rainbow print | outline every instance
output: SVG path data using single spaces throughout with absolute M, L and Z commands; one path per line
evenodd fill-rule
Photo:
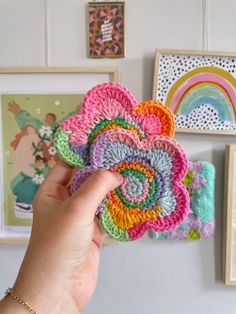
M 182 128 L 194 128 L 214 130 L 225 130 L 236 131 L 236 79 L 227 71 L 218 67 L 212 66 L 202 66 L 188 72 L 176 80 L 167 93 L 166 104 L 172 111 L 175 115 L 177 127 Z

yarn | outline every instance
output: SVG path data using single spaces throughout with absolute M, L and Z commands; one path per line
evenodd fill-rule
M 100 205 L 98 210 L 98 214 L 103 227 L 110 236 L 121 241 L 135 240 L 143 236 L 146 230 L 161 231 L 165 231 L 174 228 L 182 222 L 187 214 L 189 209 L 189 198 L 188 193 L 185 187 L 181 182 L 186 173 L 188 164 L 187 159 L 181 147 L 172 139 L 162 136 L 157 136 L 142 140 L 130 131 L 123 129 L 116 129 L 107 131 L 98 136 L 91 147 L 90 156 L 90 166 L 85 167 L 77 172 L 72 179 L 71 192 L 74 193 L 79 187 L 96 169 L 103 168 L 118 172 L 122 175 L 124 179 L 122 185 L 108 194 Z
M 211 163 L 202 161 L 194 162 L 189 162 L 188 171 L 183 181 L 184 184 L 187 188 L 190 199 L 190 209 L 189 213 L 183 222 L 175 229 L 163 233 L 155 232 L 149 232 L 150 237 L 154 239 L 164 239 L 193 240 L 209 238 L 214 235 L 215 227 L 215 211 L 214 196 L 215 174 L 215 168 Z
M 142 237 L 147 230 L 161 232 L 176 228 L 185 218 L 189 209 L 189 195 L 182 181 L 186 174 L 188 167 L 187 159 L 182 147 L 172 139 L 175 129 L 174 117 L 169 108 L 157 101 L 146 101 L 139 104 L 130 91 L 125 87 L 116 83 L 106 83 L 94 87 L 86 95 L 82 103 L 81 114 L 73 116 L 64 121 L 58 129 L 55 136 L 55 146 L 62 159 L 69 164 L 79 168 L 72 179 L 70 192 L 74 193 L 87 178 L 95 171 L 100 168 L 118 172 L 123 176 L 123 184 L 107 195 L 98 207 L 97 214 L 104 229 L 111 237 L 121 241 L 135 240 Z
M 89 152 L 90 147 L 97 136 L 106 131 L 118 128 L 126 129 L 137 135 L 141 139 L 156 135 L 162 135 L 170 137 L 174 136 L 175 127 L 173 115 L 168 107 L 164 106 L 161 102 L 155 101 L 147 101 L 138 105 L 137 101 L 128 89 L 120 84 L 111 82 L 99 85 L 94 87 L 87 93 L 82 103 L 81 114 L 72 116 L 63 122 L 56 133 L 54 142 L 59 155 L 66 162 L 77 167 L 81 167 L 85 164 L 88 164 Z M 83 150 L 77 150 L 82 146 Z

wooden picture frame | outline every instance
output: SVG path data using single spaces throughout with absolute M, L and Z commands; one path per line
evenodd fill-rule
M 224 232 L 223 255 L 223 265 L 224 281 L 226 285 L 236 285 L 236 144 L 234 145 L 226 145 L 225 164 L 225 176 L 224 207 Z
M 154 69 L 153 90 L 152 96 L 154 100 L 159 100 L 168 106 L 175 115 L 177 132 L 188 133 L 231 135 L 236 135 L 236 53 L 211 51 L 173 50 L 162 50 L 157 49 L 156 52 Z
M 50 67 L 46 68 L 42 67 L 18 67 L 16 68 L 0 68 L 0 101 L 1 105 L 0 116 L 0 124 L 1 130 L 3 130 L 2 115 L 3 106 L 2 99 L 8 95 L 15 95 L 22 96 L 26 94 L 49 96 L 52 94 L 59 94 L 63 96 L 71 96 L 79 94 L 85 94 L 89 89 L 98 84 L 114 81 L 119 83 L 120 79 L 120 75 L 119 68 L 115 67 Z M 5 224 L 4 211 L 5 213 L 4 185 L 5 179 L 4 181 L 3 167 L 4 163 L 3 152 L 3 134 L 0 135 L 0 163 L 1 171 L 0 182 L 1 186 L 0 195 L 1 206 L 0 211 L 0 243 L 11 244 L 24 244 L 28 242 L 30 232 L 30 228 L 26 227 L 24 232 L 22 232 L 23 228 L 9 228 L 9 226 Z

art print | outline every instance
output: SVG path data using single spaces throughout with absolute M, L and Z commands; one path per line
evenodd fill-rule
M 175 116 L 177 130 L 207 133 L 228 134 L 236 134 L 236 57 L 226 53 L 221 55 L 216 53 L 206 52 L 180 52 L 179 51 L 157 51 L 153 92 L 154 99 L 157 99 L 163 102 L 171 109 Z
M 4 213 L 4 222 L 5 226 L 26 226 L 31 225 L 32 211 L 32 202 L 36 193 L 50 171 L 55 165 L 59 158 L 54 147 L 53 141 L 53 137 L 60 123 L 69 116 L 77 112 L 84 95 L 76 94 L 2 94 L 1 99 L 2 124 L 3 162 L 3 168 L 4 176 L 3 180 L 4 186 L 4 201 L 5 206 Z
M 89 11 L 89 57 L 108 57 L 113 58 L 120 57 L 124 57 L 125 53 L 125 14 L 125 2 L 91 2 L 88 9 Z

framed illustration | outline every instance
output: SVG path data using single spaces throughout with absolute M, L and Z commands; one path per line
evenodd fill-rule
M 236 135 L 236 53 L 195 51 L 157 50 L 155 62 L 153 88 L 153 99 L 161 101 L 169 107 L 175 115 L 176 126 L 178 132 L 184 132 L 210 134 L 215 134 Z
M 89 56 L 95 58 L 120 58 L 125 56 L 125 2 L 118 1 L 116 2 L 89 2 L 88 7 L 88 20 L 89 52 Z
M 159 240 L 190 240 L 207 239 L 213 236 L 215 231 L 215 168 L 213 164 L 203 161 L 188 161 L 188 170 L 183 182 L 187 189 L 190 199 L 190 209 L 188 214 L 181 224 L 174 229 L 164 232 L 158 232 L 150 231 L 149 234 L 152 239 Z
M 78 113 L 85 93 L 95 85 L 105 82 L 114 81 L 119 81 L 119 70 L 115 68 L 0 68 L 0 117 L 1 139 L 0 143 L 1 153 L 0 161 L 1 165 L 1 184 L 0 243 L 23 243 L 27 241 L 31 229 L 32 217 L 32 201 L 37 191 L 49 172 L 54 166 L 58 159 L 53 143 L 53 136 L 60 123 L 69 116 Z
M 225 210 L 224 233 L 224 252 L 223 256 L 224 274 L 224 280 L 226 285 L 236 285 L 236 145 L 227 145 L 226 149 L 225 162 L 225 205 L 224 212 Z

